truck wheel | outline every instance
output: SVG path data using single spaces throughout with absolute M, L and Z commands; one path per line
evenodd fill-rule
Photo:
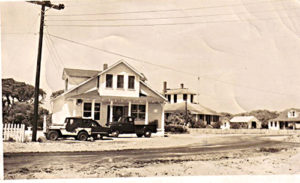
M 142 134 L 137 133 L 137 135 L 136 133 L 137 137 L 142 137 L 144 135 Z
M 77 137 L 78 140 L 82 141 L 86 141 L 88 138 L 88 134 L 85 132 L 83 131 L 79 133 Z
M 151 131 L 150 130 L 146 130 L 144 133 L 144 136 L 148 138 L 151 137 Z
M 48 139 L 54 141 L 58 139 L 59 135 L 57 131 L 50 131 L 48 135 Z
M 120 131 L 116 130 L 112 132 L 112 136 L 114 137 L 118 137 L 119 136 L 119 132 Z

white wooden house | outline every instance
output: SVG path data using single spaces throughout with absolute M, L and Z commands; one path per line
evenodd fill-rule
M 300 129 L 300 109 L 294 108 L 290 108 L 280 113 L 278 117 L 274 119 L 269 120 L 268 124 L 268 128 L 273 130 L 288 129 Z
M 146 82 L 146 77 L 141 73 L 124 61 L 122 60 L 108 67 L 105 63 L 102 71 L 93 70 L 71 69 L 64 69 L 62 77 L 65 83 L 65 92 L 51 101 L 52 107 L 52 123 L 63 123 L 66 117 L 77 117 L 90 118 L 95 120 L 102 125 L 107 125 L 123 116 L 132 116 L 136 118 L 136 122 L 145 124 L 157 120 L 158 124 L 158 133 L 163 135 L 164 131 L 164 104 L 167 99 L 159 93 L 152 89 Z

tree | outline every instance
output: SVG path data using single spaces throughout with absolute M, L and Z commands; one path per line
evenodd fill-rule
M 63 92 L 64 94 L 64 90 L 59 90 L 54 92 L 53 92 L 50 97 L 52 99 L 53 99 L 62 94 Z
M 34 95 L 34 86 L 30 85 L 23 82 L 16 81 L 10 77 L 6 79 L 2 79 L 2 95 L 3 123 L 9 123 L 24 124 L 27 126 L 32 126 L 31 122 L 33 121 L 34 111 L 33 107 Z M 41 127 L 43 123 L 43 115 L 49 115 L 49 111 L 39 106 L 38 127 Z M 39 93 L 40 97 L 41 104 L 46 95 L 46 94 L 41 88 Z
M 16 100 L 20 102 L 28 102 L 32 103 L 34 100 L 34 86 L 27 84 L 23 82 L 18 82 L 11 78 L 6 78 L 8 79 L 2 79 L 2 93 L 3 97 L 2 98 L 3 106 L 5 106 L 13 104 Z M 46 93 L 41 88 L 39 92 L 40 97 L 41 97 L 40 101 L 41 103 L 46 96 Z

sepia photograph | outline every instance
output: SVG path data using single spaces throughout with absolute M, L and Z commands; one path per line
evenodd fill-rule
M 79 182 L 93 180 L 110 182 L 117 180 L 156 182 L 160 181 L 179 182 L 191 182 L 199 180 L 229 182 L 228 177 L 238 181 L 249 182 L 258 176 L 264 181 L 299 182 L 300 178 L 300 65 L 300 0 L 109 0 L 64 0 L 12 1 L 0 1 L 1 77 L 2 112 L 0 129 L 2 178 L 6 181 L 36 181 L 75 180 Z

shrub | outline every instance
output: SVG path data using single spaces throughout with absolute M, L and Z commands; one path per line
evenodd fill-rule
M 193 122 L 195 123 L 191 123 L 191 128 L 206 128 L 206 125 L 203 120 L 199 120 L 197 121 Z
M 188 131 L 186 127 L 181 125 L 166 125 L 165 128 L 165 132 L 178 133 L 187 133 Z
M 218 122 L 214 122 L 212 123 L 212 127 L 215 128 L 219 129 L 221 126 L 221 122 L 219 120 Z

